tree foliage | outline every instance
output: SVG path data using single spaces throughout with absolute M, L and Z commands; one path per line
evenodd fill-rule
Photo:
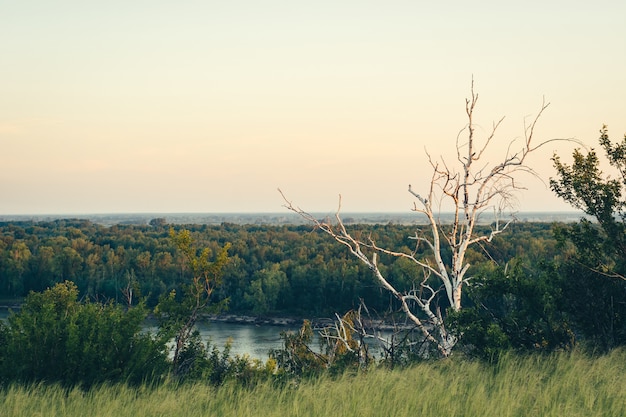
M 574 319 L 578 330 L 596 347 L 606 349 L 626 343 L 626 201 L 624 194 L 626 183 L 626 135 L 621 142 L 613 144 L 609 138 L 607 126 L 602 126 L 599 142 L 614 173 L 614 177 L 602 171 L 599 157 L 593 148 L 585 154 L 578 149 L 574 151 L 572 165 L 565 164 L 557 154 L 552 158 L 558 175 L 549 182 L 554 192 L 574 207 L 583 211 L 591 219 L 583 218 L 577 224 L 560 226 L 555 233 L 563 248 L 570 244 L 574 249 L 562 270 L 564 295 L 571 301 L 567 305 L 569 312 Z
M 147 313 L 146 309 L 140 305 L 126 310 L 112 303 L 79 302 L 77 286 L 67 281 L 39 293 L 30 293 L 20 311 L 9 316 L 7 325 L 0 323 L 2 346 L 0 353 L 0 375 L 2 380 L 25 382 L 57 382 L 67 385 L 79 385 L 87 387 L 104 382 L 116 382 L 139 383 L 161 375 L 166 366 L 166 351 L 164 343 L 142 331 L 142 325 Z
M 599 228 L 584 220 L 576 227 L 564 232 L 575 244 L 586 265 L 593 268 L 598 272 L 626 279 L 623 272 L 625 265 L 619 263 L 624 260 L 626 251 L 625 214 L 626 200 L 622 197 L 626 183 L 626 135 L 622 143 L 612 144 L 608 135 L 608 128 L 603 126 L 599 142 L 604 150 L 609 163 L 618 173 L 617 178 L 612 178 L 601 171 L 599 157 L 593 149 L 585 155 L 578 149 L 573 152 L 573 162 L 571 166 L 563 163 L 557 155 L 552 158 L 559 178 L 551 180 L 551 187 L 556 194 L 597 221 Z
M 174 373 L 179 376 L 188 372 L 190 368 L 194 366 L 195 359 L 204 355 L 204 351 L 199 340 L 199 334 L 195 326 L 200 314 L 215 313 L 220 311 L 226 306 L 228 299 L 223 300 L 219 303 L 212 304 L 212 295 L 216 288 L 221 284 L 223 267 L 228 263 L 228 250 L 230 245 L 226 244 L 217 254 L 212 261 L 210 248 L 196 249 L 189 230 L 182 230 L 178 232 L 171 230 L 170 237 L 184 258 L 183 267 L 188 267 L 191 276 L 190 283 L 182 285 L 181 295 L 177 297 L 176 289 L 163 295 L 155 309 L 155 313 L 159 322 L 159 334 L 167 340 L 174 336 L 174 349 L 172 363 Z
M 569 349 L 575 345 L 575 336 L 569 325 L 569 321 L 563 310 L 560 284 L 551 265 L 539 264 L 536 269 L 531 269 L 523 264 L 520 257 L 503 266 L 488 268 L 476 275 L 476 280 L 468 291 L 467 307 L 451 316 L 450 324 L 459 337 L 462 350 L 468 354 L 490 360 L 496 360 L 504 353 L 512 349 L 520 351 L 546 352 Z

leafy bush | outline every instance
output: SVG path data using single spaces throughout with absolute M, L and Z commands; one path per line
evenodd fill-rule
M 477 277 L 468 291 L 468 305 L 464 310 L 451 314 L 448 318 L 449 324 L 460 340 L 461 346 L 467 353 L 487 359 L 497 359 L 499 354 L 509 349 L 546 352 L 571 348 L 575 341 L 566 316 L 559 307 L 562 299 L 557 275 L 548 265 L 533 271 L 523 267 L 521 263 L 513 261 L 506 266 L 484 271 Z
M 142 324 L 147 312 L 142 305 L 125 310 L 118 305 L 110 303 L 79 302 L 77 287 L 72 282 L 66 281 L 40 293 L 31 292 L 20 311 L 9 316 L 8 323 L 0 327 L 0 339 L 2 346 L 0 353 L 0 376 L 3 382 L 58 382 L 68 386 L 77 385 L 88 387 L 98 383 L 125 381 L 131 383 L 139 383 L 159 377 L 165 373 L 167 361 L 165 344 L 147 334 L 142 333 Z

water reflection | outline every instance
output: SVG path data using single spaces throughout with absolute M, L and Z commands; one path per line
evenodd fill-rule
M 279 334 L 284 331 L 297 331 L 298 327 L 265 325 L 261 326 L 250 324 L 229 323 L 219 322 L 202 322 L 197 326 L 201 334 L 203 341 L 209 341 L 212 346 L 217 346 L 221 352 L 229 339 L 232 341 L 231 356 L 246 354 L 254 359 L 260 359 L 264 361 L 268 359 L 270 350 L 277 349 L 282 347 L 282 341 Z

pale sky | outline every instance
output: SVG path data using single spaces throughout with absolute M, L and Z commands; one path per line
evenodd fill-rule
M 626 131 L 626 2 L 516 1 L 286 1 L 242 0 L 220 1 L 96 1 L 0 0 L 0 214 L 35 214 L 137 212 L 277 212 L 284 210 L 278 187 L 302 208 L 311 211 L 334 212 L 341 193 L 344 211 L 409 211 L 413 203 L 406 186 L 425 187 L 431 175 L 424 150 L 435 156 L 453 152 L 457 133 L 466 123 L 464 108 L 473 75 L 479 99 L 475 120 L 486 133 L 494 120 L 506 117 L 493 149 L 503 152 L 512 139 L 523 137 L 524 118 L 535 116 L 544 98 L 551 103 L 537 126 L 536 140 L 572 137 L 596 147 L 600 128 L 607 123 L 612 139 L 621 139 Z M 546 186 L 553 171 L 550 158 L 555 150 L 567 161 L 575 145 L 561 143 L 538 152 L 528 161 L 542 178 L 521 177 L 527 190 L 519 194 L 519 211 L 569 210 Z

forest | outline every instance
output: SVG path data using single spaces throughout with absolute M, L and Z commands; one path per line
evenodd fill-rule
M 216 290 L 214 301 L 228 300 L 228 311 L 235 314 L 311 317 L 329 317 L 357 307 L 363 299 L 369 308 L 382 314 L 395 310 L 387 295 L 373 279 L 369 270 L 350 257 L 343 248 L 307 225 L 240 225 L 224 223 L 218 226 L 198 225 L 170 225 L 153 221 L 154 226 L 122 225 L 107 227 L 84 220 L 68 220 L 38 223 L 22 222 L 0 223 L 0 297 L 8 302 L 21 300 L 31 291 L 39 292 L 65 280 L 76 283 L 81 296 L 96 300 L 121 302 L 124 288 L 130 284 L 136 287 L 136 297 L 145 297 L 148 307 L 154 307 L 161 295 L 179 287 L 190 278 L 186 263 L 170 238 L 170 230 L 189 230 L 196 244 L 215 252 L 228 242 L 229 263 L 224 268 L 222 285 Z M 564 254 L 554 234 L 556 225 L 545 223 L 517 223 L 512 225 L 509 233 L 470 253 L 473 271 L 480 274 L 493 274 L 496 267 L 511 263 L 522 264 L 526 274 L 539 274 L 548 263 L 558 262 Z M 352 225 L 353 229 L 376 238 L 381 243 L 399 249 L 411 246 L 410 236 L 415 233 L 416 226 L 400 225 Z M 394 282 L 409 282 L 416 273 L 415 267 L 399 258 L 385 263 Z

